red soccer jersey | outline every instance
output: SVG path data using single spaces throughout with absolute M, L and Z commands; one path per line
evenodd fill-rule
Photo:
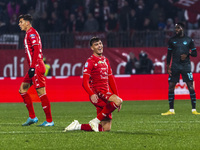
M 92 90 L 97 92 L 98 91 L 104 90 L 108 91 L 109 89 L 108 76 L 113 74 L 108 60 L 105 56 L 97 57 L 93 55 L 90 57 L 89 57 L 85 64 L 83 72 L 83 74 L 89 74 L 90 76 L 90 85 Z
M 34 69 L 37 62 L 33 60 L 43 59 L 42 50 L 42 45 L 40 37 L 37 31 L 32 27 L 26 32 L 26 34 L 24 40 L 25 53 L 26 53 L 27 58 L 29 66 L 30 67 L 34 67 Z M 37 45 L 37 48 L 34 49 L 34 46 Z M 33 55 L 36 54 L 38 55 Z

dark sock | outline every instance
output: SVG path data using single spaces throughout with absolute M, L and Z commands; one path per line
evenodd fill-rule
M 190 93 L 191 102 L 192 106 L 192 109 L 196 109 L 196 94 L 194 90 L 191 90 Z
M 168 95 L 169 105 L 170 109 L 174 109 L 174 92 L 169 92 Z

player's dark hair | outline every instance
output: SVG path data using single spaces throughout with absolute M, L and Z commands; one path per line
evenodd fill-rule
M 32 16 L 29 14 L 23 14 L 19 16 L 18 19 L 20 20 L 22 18 L 25 20 L 30 22 L 31 24 L 33 19 Z
M 178 22 L 177 25 L 182 26 L 180 27 L 185 28 L 185 24 L 181 22 Z
M 96 37 L 92 37 L 90 40 L 89 44 L 90 44 L 91 47 L 93 43 L 96 42 L 100 41 L 100 38 Z

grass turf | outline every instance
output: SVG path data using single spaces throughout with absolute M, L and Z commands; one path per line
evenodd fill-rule
M 52 103 L 52 111 L 53 119 L 55 123 L 55 127 L 38 127 L 36 126 L 46 120 L 40 103 L 35 103 L 34 105 L 36 114 L 39 120 L 39 123 L 26 127 L 22 127 L 21 124 L 25 122 L 28 117 L 28 113 L 23 103 L 2 103 L 0 106 L 0 149 L 55 149 L 84 150 L 108 149 L 123 150 L 137 149 L 140 150 L 144 149 L 157 150 L 167 150 L 171 149 L 178 150 L 198 149 L 200 146 L 199 140 L 200 136 L 199 132 L 200 130 L 200 115 L 192 115 L 191 110 L 191 105 L 189 100 L 175 100 L 175 108 L 176 115 L 170 116 L 161 116 L 160 113 L 168 111 L 168 101 L 124 101 L 121 112 L 114 111 L 113 115 L 112 130 L 109 132 L 101 132 L 97 133 L 93 132 L 75 131 L 64 133 L 61 131 L 75 119 L 79 120 L 80 123 L 87 123 L 96 116 L 95 108 L 88 102 L 60 103 Z

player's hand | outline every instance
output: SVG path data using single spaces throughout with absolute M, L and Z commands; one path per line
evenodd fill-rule
M 28 72 L 30 78 L 32 78 L 33 77 L 35 72 L 35 68 L 30 68 Z
M 118 113 L 121 109 L 122 107 L 122 103 L 118 108 Z
M 168 66 L 167 71 L 170 77 L 172 75 L 171 68 L 169 67 Z
M 187 55 L 186 54 L 182 54 L 181 57 L 181 59 L 182 61 L 186 59 Z
M 98 98 L 97 94 L 93 94 L 93 96 L 92 94 L 90 98 L 92 102 L 93 103 L 97 103 L 98 102 Z

